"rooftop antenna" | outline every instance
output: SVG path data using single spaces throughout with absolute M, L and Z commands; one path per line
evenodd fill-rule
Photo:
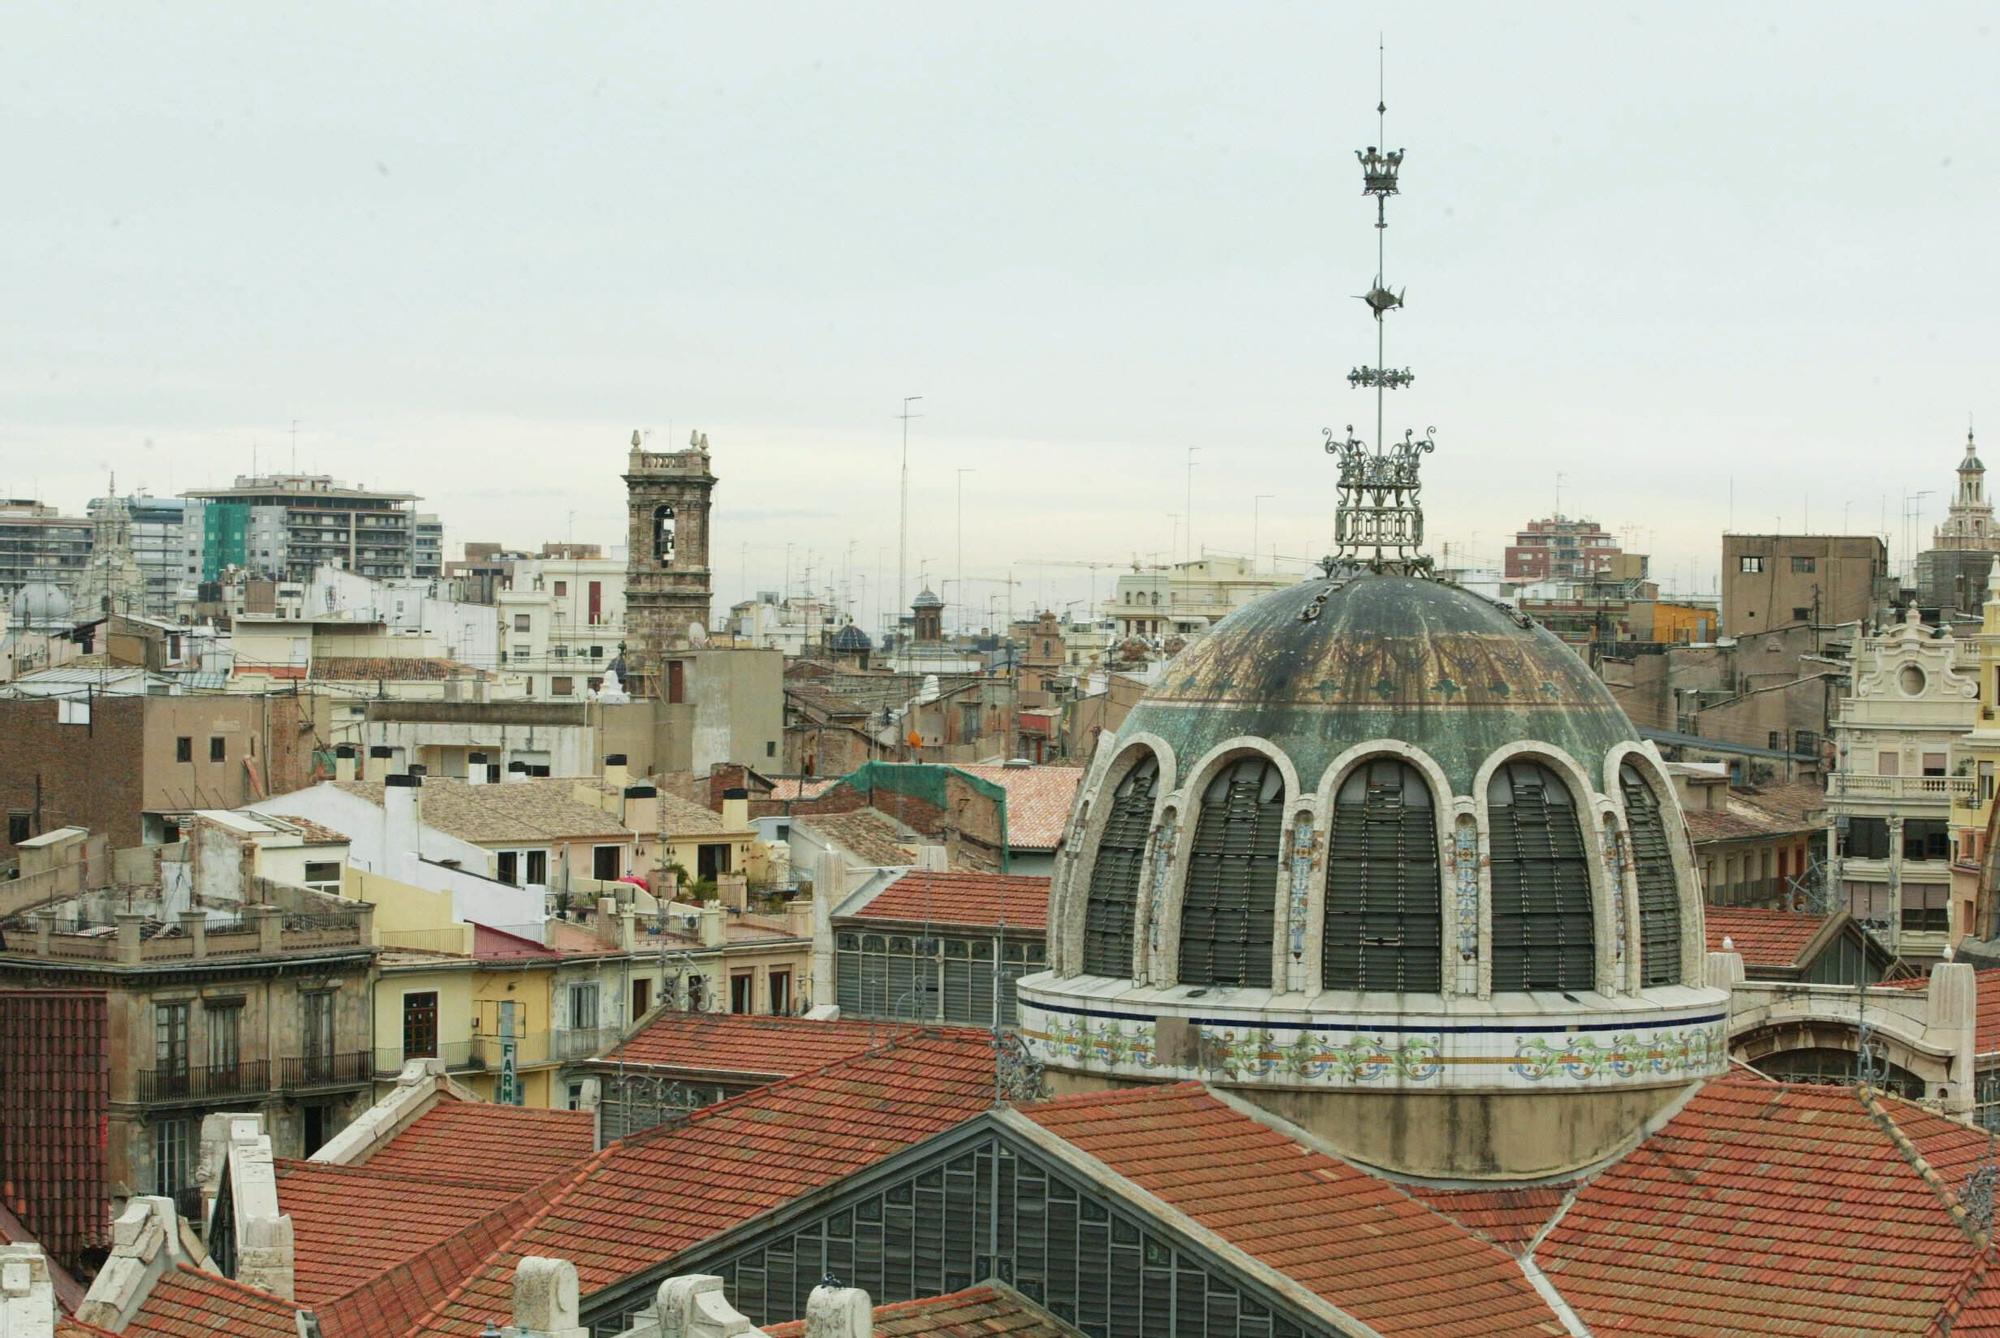
M 924 416 L 910 412 L 910 405 L 923 399 L 921 395 L 903 397 L 903 411 L 897 416 L 902 422 L 902 438 L 900 484 L 897 602 L 897 617 L 910 606 L 907 587 L 908 462 L 908 436 L 910 419 Z
M 1325 450 L 1339 459 L 1339 500 L 1336 510 L 1336 553 L 1320 563 L 1329 575 L 1341 568 L 1430 576 L 1433 564 L 1422 552 L 1419 459 L 1434 448 L 1432 428 L 1419 440 L 1411 428 L 1392 451 L 1385 446 L 1386 391 L 1408 387 L 1415 379 L 1410 369 L 1389 367 L 1386 355 L 1386 314 L 1404 306 L 1403 290 L 1392 290 L 1386 282 L 1386 200 L 1399 193 L 1399 173 L 1405 150 L 1372 146 L 1355 152 L 1364 174 L 1364 197 L 1374 199 L 1377 208 L 1378 262 L 1373 284 L 1360 298 L 1370 309 L 1377 333 L 1377 353 L 1374 365 L 1356 367 L 1347 374 L 1351 388 L 1375 391 L 1377 426 L 1373 452 L 1347 426 L 1345 440 L 1335 439 L 1332 428 L 1324 429 Z M 1378 141 L 1386 145 L 1386 45 L 1378 38 Z
M 290 464 L 291 472 L 296 475 L 298 471 L 296 453 L 299 420 L 292 418 L 290 428 L 291 449 L 290 454 Z

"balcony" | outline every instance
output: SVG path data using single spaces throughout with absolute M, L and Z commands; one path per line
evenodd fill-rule
M 488 1068 L 486 1053 L 479 1040 L 474 1041 L 438 1043 L 431 1046 L 428 1053 L 410 1052 L 399 1046 L 380 1047 L 374 1052 L 373 1068 L 376 1078 L 392 1078 L 411 1060 L 440 1060 L 448 1072 L 481 1072 Z M 497 1065 L 497 1052 L 494 1058 Z
M 1922 776 L 1913 777 L 1861 775 L 1836 772 L 1828 778 L 1829 798 L 1868 802 L 1889 802 L 1902 801 L 1950 803 L 1966 806 L 1973 805 L 1976 781 L 1973 777 Z
M 615 1027 L 569 1028 L 558 1031 L 555 1035 L 555 1051 L 557 1059 L 569 1061 L 591 1058 L 620 1042 L 623 1036 L 622 1029 Z
M 281 1089 L 287 1092 L 295 1092 L 355 1086 L 367 1083 L 372 1076 L 369 1052 L 356 1051 L 287 1058 L 281 1061 Z
M 140 1103 L 195 1102 L 227 1099 L 246 1095 L 265 1096 L 271 1092 L 268 1061 L 254 1060 L 222 1065 L 147 1069 L 135 1072 L 134 1097 Z

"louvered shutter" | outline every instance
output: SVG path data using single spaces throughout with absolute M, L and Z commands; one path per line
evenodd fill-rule
M 1099 844 L 1086 902 L 1084 938 L 1084 970 L 1088 974 L 1127 978 L 1132 972 L 1135 905 L 1153 811 L 1158 774 L 1157 761 L 1150 757 L 1137 764 L 1118 786 Z
M 1627 764 L 1619 769 L 1638 888 L 1642 982 L 1647 986 L 1678 984 L 1681 979 L 1680 911 L 1674 869 L 1663 814 L 1651 787 L 1636 769 Z
M 1394 759 L 1379 759 L 1357 768 L 1344 779 L 1335 801 L 1327 865 L 1322 968 L 1325 989 L 1437 992 L 1441 986 L 1441 879 L 1437 833 L 1429 788 L 1416 768 Z
M 1499 768 L 1488 788 L 1488 813 L 1491 848 L 1493 988 L 1498 991 L 1594 989 L 1595 962 L 1589 869 L 1576 810 L 1569 791 L 1551 770 L 1535 762 L 1516 762 Z
M 1209 785 L 1203 799 L 1187 870 L 1181 920 L 1180 984 L 1269 987 L 1284 803 L 1282 780 L 1274 763 L 1251 757 L 1224 768 Z

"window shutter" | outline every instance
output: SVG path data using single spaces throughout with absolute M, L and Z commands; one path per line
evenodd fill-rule
M 1099 843 L 1086 902 L 1084 941 L 1084 970 L 1088 974 L 1127 978 L 1132 971 L 1135 904 L 1153 810 L 1158 776 L 1157 760 L 1149 756 L 1134 767 L 1115 790 L 1112 807 Z
M 1620 779 L 1638 884 L 1642 982 L 1646 986 L 1680 984 L 1681 973 L 1680 915 L 1671 852 L 1661 809 L 1650 786 L 1634 767 L 1621 766 Z
M 1574 802 L 1566 786 L 1550 769 L 1534 762 L 1514 762 L 1499 768 L 1489 786 L 1488 801 L 1492 888 L 1493 990 L 1500 991 L 1595 989 L 1595 961 L 1589 870 Z
M 1179 983 L 1269 988 L 1284 804 L 1283 782 L 1274 763 L 1258 758 L 1246 758 L 1220 771 L 1205 792 L 1187 870 L 1181 918 Z
M 1441 988 L 1441 878 L 1435 817 L 1428 785 L 1414 767 L 1394 759 L 1378 759 L 1359 766 L 1344 779 L 1336 798 L 1327 866 L 1322 968 L 1325 989 L 1436 992 Z

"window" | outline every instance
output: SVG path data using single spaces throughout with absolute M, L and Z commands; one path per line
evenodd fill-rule
M 687 1007 L 689 1011 L 704 1011 L 706 1004 L 706 988 L 704 978 L 697 974 L 690 974 L 687 978 Z
M 574 1030 L 595 1030 L 599 1025 L 599 985 L 595 982 L 579 982 L 568 985 L 569 1027 Z
M 569 658 L 570 649 L 568 643 L 555 643 L 551 649 L 552 658 L 560 660 Z
M 590 623 L 594 625 L 602 621 L 602 581 L 593 580 L 587 583 L 588 618 Z
M 1934 819 L 1908 819 L 1903 823 L 1902 836 L 1903 857 L 1906 861 L 1919 860 L 1944 860 L 1949 858 L 1949 827 L 1947 821 Z
M 308 861 L 304 868 L 304 885 L 321 890 L 337 890 L 342 880 L 342 865 L 335 861 Z
M 1661 809 L 1653 790 L 1636 768 L 1628 764 L 1620 767 L 1620 784 L 1637 875 L 1642 984 L 1648 987 L 1681 983 L 1680 914 L 1671 848 Z
M 1925 752 L 1922 756 L 1922 775 L 1929 777 L 1942 777 L 1946 775 L 1947 761 L 1946 754 L 1941 752 L 1935 753 Z
M 402 1051 L 405 1058 L 437 1058 L 438 1032 L 438 994 L 434 991 L 406 993 L 403 997 L 403 1030 Z
M 1846 857 L 1876 859 L 1887 859 L 1889 854 L 1888 827 L 1886 819 L 1879 817 L 1850 817 L 1846 829 L 1839 837 L 1839 853 Z
M 791 971 L 782 969 L 773 969 L 768 973 L 770 1004 L 770 1013 L 777 1016 L 788 1016 L 792 1013 Z
M 1793 753 L 1803 756 L 1817 756 L 1819 751 L 1819 737 L 1816 731 L 1798 730 L 1794 734 Z
M 8 815 L 8 843 L 16 845 L 31 839 L 31 814 L 26 812 L 13 812 Z
M 603 658 L 604 654 L 604 649 L 602 645 L 592 645 L 589 649 L 589 656 L 594 660 Z M 596 683 L 591 686 L 595 687 Z
M 1902 888 L 1901 926 L 1904 931 L 1944 933 L 1949 930 L 1949 887 L 1943 884 L 1905 883 Z
M 1739 559 L 1739 571 L 1746 574 L 1759 573 L 1763 571 L 1764 558 L 1760 555 L 1742 555 Z
M 510 850 L 497 852 L 496 859 L 496 877 L 498 881 L 514 886 L 519 886 L 519 852 Z
M 620 861 L 621 847 L 614 845 L 600 845 L 593 848 L 592 878 L 601 881 L 611 881 L 620 877 Z
M 525 662 L 529 659 L 530 650 L 529 646 L 516 644 L 511 649 L 511 658 L 517 662 Z
M 1135 909 L 1158 780 L 1158 760 L 1149 753 L 1129 771 L 1114 791 L 1111 807 L 1098 847 L 1087 894 L 1083 947 L 1083 970 L 1087 974 L 1126 978 L 1134 972 L 1133 943 Z
M 191 1184 L 193 1178 L 194 1120 L 190 1117 L 158 1118 L 154 1123 L 154 1194 L 171 1197 Z
M 553 583 L 553 594 L 559 597 L 567 595 L 567 582 L 563 580 L 558 580 Z
M 525 633 L 531 631 L 531 616 L 527 614 L 515 614 L 513 622 L 513 631 Z
M 725 843 L 705 843 L 697 846 L 697 877 L 701 880 L 713 880 L 717 875 L 731 872 L 731 847 Z
M 633 980 L 631 1016 L 635 1020 L 643 1016 L 650 1010 L 653 980 L 649 977 L 641 977 Z
M 220 736 L 212 736 L 209 741 L 209 758 L 211 762 L 221 762 L 226 760 L 226 750 L 225 739 Z
M 766 754 L 767 758 L 776 756 L 776 742 L 772 740 L 767 740 L 766 745 Z
M 1784 734 L 1780 731 L 1768 731 L 1767 736 L 1767 746 L 1770 750 L 1779 751 L 1783 749 L 1784 743 Z
M 545 886 L 548 880 L 547 875 L 548 852 L 544 850 L 531 850 L 526 852 L 526 883 L 532 886 Z M 545 770 L 535 774 L 547 774 Z
M 208 1036 L 207 1063 L 213 1077 L 232 1079 L 239 1065 L 242 1006 L 242 1000 L 210 1003 L 205 1011 L 205 1019 Z
M 1794 606 L 1791 613 L 1793 622 L 1806 623 L 1812 622 L 1812 608 L 1804 606 Z
M 1284 795 L 1282 777 L 1275 764 L 1260 757 L 1247 757 L 1221 768 L 1204 792 L 1188 866 L 1182 907 L 1179 982 L 1185 984 L 1269 988 L 1271 981 L 1275 905 L 1282 839 Z
M 1523 760 L 1500 766 L 1489 783 L 1487 802 L 1491 850 L 1492 987 L 1496 991 L 1592 989 L 1595 985 L 1594 930 L 1588 862 L 1574 801 L 1566 785 L 1547 766 Z
M 1900 755 L 1894 751 L 1879 751 L 1877 759 L 1877 774 L 1881 776 L 1892 777 L 1899 775 Z
M 1812 556 L 1794 556 L 1790 559 L 1791 571 L 1795 574 L 1813 574 L 1816 570 L 1816 558 Z
M 303 1073 L 307 1083 L 323 1083 L 331 1080 L 334 1048 L 334 994 L 328 990 L 314 990 L 301 993 Z
M 685 699 L 685 667 L 682 661 L 674 660 L 667 663 L 667 701 L 671 704 L 682 703 Z
M 186 1001 L 159 1003 L 154 1004 L 155 1036 L 154 1067 L 160 1081 L 159 1090 L 168 1093 L 185 1090 L 189 1061 L 189 1005 Z
M 187 736 L 181 736 L 176 739 L 176 761 L 180 763 L 191 763 L 193 758 L 192 738 Z
M 1343 780 L 1336 796 L 1327 864 L 1322 967 L 1326 989 L 1435 992 L 1441 988 L 1441 877 L 1435 812 L 1430 788 L 1417 768 L 1394 758 L 1377 758 L 1354 768 Z
M 749 1014 L 754 1012 L 754 972 L 732 972 L 730 978 L 730 1012 L 734 1014 Z
M 568 696 L 574 694 L 574 680 L 572 676 L 551 676 L 551 696 Z

